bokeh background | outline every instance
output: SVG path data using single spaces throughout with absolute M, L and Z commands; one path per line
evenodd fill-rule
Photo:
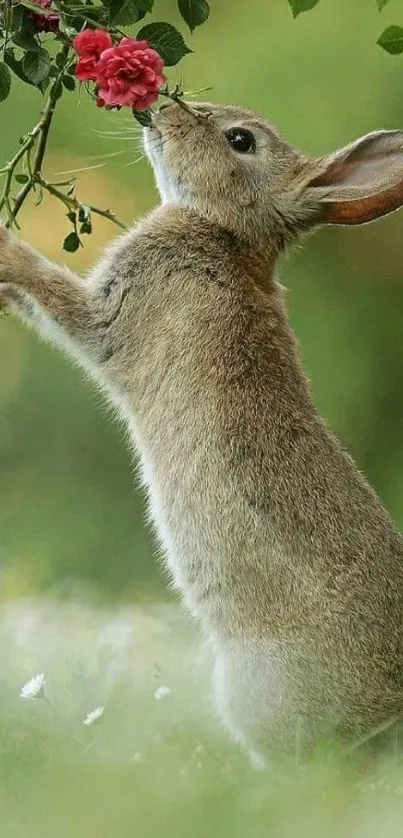
M 8 317 L 0 325 L 0 598 L 19 596 L 33 590 L 51 590 L 61 596 L 71 596 L 79 585 L 99 598 L 159 598 L 167 596 L 155 559 L 152 539 L 146 525 L 144 497 L 138 492 L 122 428 L 112 420 L 102 399 L 74 366 Z M 211 21 L 186 38 L 195 51 L 168 74 L 172 83 L 180 79 L 188 90 L 213 85 L 212 100 L 240 102 L 269 116 L 287 138 L 310 153 L 325 153 L 373 129 L 401 127 L 403 120 L 403 59 L 390 57 L 374 43 L 385 25 L 395 22 L 399 4 L 390 3 L 380 18 L 375 2 L 321 1 L 317 8 L 293 21 L 286 0 L 212 0 Z M 284 259 L 280 280 L 288 287 L 288 304 L 319 408 L 371 480 L 399 523 L 403 525 L 403 256 L 402 215 L 398 214 L 361 229 L 323 229 L 300 251 Z M 101 206 L 109 206 L 127 221 L 137 218 L 157 201 L 151 172 L 145 160 L 132 164 L 140 154 L 138 139 L 129 135 L 131 113 L 100 113 L 86 95 L 64 95 L 55 124 L 46 169 L 48 174 L 89 167 L 89 171 L 77 172 L 79 197 Z M 85 240 L 85 249 L 72 256 L 61 251 L 61 243 L 69 228 L 62 206 L 48 195 L 40 207 L 28 206 L 21 217 L 23 236 L 45 254 L 83 271 L 117 232 L 110 223 L 94 218 L 95 234 Z M 0 110 L 0 159 L 8 159 L 22 134 L 34 123 L 40 104 L 40 95 L 23 85 Z M 155 0 L 156 17 L 181 24 L 175 3 Z
M 396 758 L 366 774 L 347 765 L 332 747 L 318 752 L 308 767 L 299 764 L 259 776 L 251 772 L 245 756 L 228 743 L 215 718 L 210 697 L 208 656 L 197 634 L 166 587 L 146 520 L 146 507 L 125 442 L 125 432 L 81 371 L 8 316 L 0 322 L 0 817 L 3 838 L 129 838 L 133 837 L 224 838 L 369 838 L 401 836 L 403 809 L 403 767 Z M 317 8 L 293 21 L 286 0 L 211 0 L 211 21 L 186 38 L 195 51 L 169 73 L 171 82 L 182 81 L 187 90 L 213 85 L 212 99 L 242 103 L 270 117 L 287 138 L 311 154 L 328 152 L 373 129 L 403 127 L 403 58 L 388 56 L 375 43 L 387 23 L 402 23 L 403 2 L 391 1 L 379 17 L 375 0 L 321 0 Z M 298 251 L 283 258 L 280 277 L 288 292 L 288 306 L 320 410 L 367 474 L 399 525 L 403 526 L 403 212 L 360 229 L 322 229 Z M 59 105 L 46 166 L 47 176 L 77 169 L 79 198 L 113 210 L 127 221 L 138 218 L 157 202 L 152 174 L 142 156 L 129 114 L 100 112 L 85 95 L 68 94 Z M 94 234 L 85 240 L 85 249 L 71 256 L 60 249 L 69 226 L 60 203 L 47 196 L 39 208 L 29 203 L 21 214 L 22 236 L 48 256 L 83 272 L 117 233 L 113 225 L 94 217 Z M 14 95 L 0 107 L 0 161 L 12 155 L 20 136 L 34 124 L 42 101 L 34 90 L 15 83 Z M 49 702 L 18 699 L 21 684 L 43 670 Z M 174 0 L 155 0 L 156 18 L 181 25 Z M 106 706 L 100 727 L 83 727 L 83 717 L 98 705 Z M 169 687 L 163 701 L 155 700 L 155 689 Z

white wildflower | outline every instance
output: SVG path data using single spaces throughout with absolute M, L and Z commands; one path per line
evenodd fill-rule
M 46 698 L 44 689 L 46 682 L 44 677 L 44 673 L 40 673 L 33 677 L 21 687 L 20 693 L 20 697 L 24 699 L 44 699 Z
M 160 700 L 171 694 L 172 690 L 169 687 L 165 686 L 161 686 L 157 688 L 157 689 L 154 693 L 154 697 L 156 700 Z
M 87 714 L 86 718 L 83 721 L 83 725 L 90 726 L 95 723 L 99 722 L 100 718 L 104 715 L 104 706 L 99 706 Z

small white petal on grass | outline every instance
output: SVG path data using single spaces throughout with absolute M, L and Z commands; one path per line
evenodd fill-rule
M 86 718 L 82 721 L 85 726 L 90 726 L 95 723 L 99 722 L 104 713 L 104 706 L 99 706 L 87 714 Z
M 46 682 L 44 677 L 44 673 L 40 673 L 33 677 L 21 687 L 20 693 L 20 697 L 24 699 L 44 699 L 46 698 L 44 689 Z
M 161 686 L 157 688 L 157 689 L 154 693 L 154 697 L 156 700 L 160 700 L 168 696 L 172 691 L 169 687 L 165 686 Z
M 251 750 L 249 754 L 250 767 L 256 771 L 263 771 L 268 767 L 266 758 L 258 752 Z

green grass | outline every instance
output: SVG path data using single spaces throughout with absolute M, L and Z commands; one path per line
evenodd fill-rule
M 131 465 L 120 428 L 112 423 L 100 399 L 73 366 L 9 317 L 0 322 L 0 600 L 36 591 L 70 595 L 78 581 L 106 599 L 162 598 L 163 584 L 153 557 L 154 547 L 145 526 L 144 496 L 134 489 Z M 293 21 L 287 0 L 214 1 L 210 22 L 186 37 L 195 52 L 168 72 L 172 84 L 181 77 L 188 90 L 213 85 L 213 100 L 240 102 L 269 116 L 287 138 L 309 153 L 325 153 L 372 129 L 402 126 L 403 59 L 388 55 L 375 44 L 383 27 L 398 21 L 399 3 L 389 3 L 380 16 L 374 0 L 322 0 L 314 10 Z M 323 229 L 281 265 L 281 281 L 288 288 L 287 301 L 319 408 L 384 500 L 399 525 L 403 526 L 403 448 L 401 444 L 401 418 L 403 407 L 401 322 L 403 275 L 402 213 L 360 229 Z M 84 93 L 63 96 L 55 121 L 46 169 L 49 178 L 66 169 L 81 168 L 102 160 L 106 167 L 78 175 L 78 192 L 84 199 L 100 206 L 110 205 L 123 219 L 138 218 L 157 201 L 151 170 L 145 161 L 127 167 L 138 155 L 137 140 L 125 136 L 107 139 L 101 135 L 128 127 L 129 113 L 100 111 Z M 94 234 L 79 254 L 62 253 L 61 244 L 70 227 L 62 207 L 48 195 L 39 208 L 29 201 L 22 219 L 22 236 L 49 257 L 65 262 L 78 271 L 98 258 L 100 245 L 116 236 L 116 228 L 99 218 L 94 224 Z M 18 144 L 18 137 L 34 123 L 42 101 L 37 91 L 21 84 L 0 108 L 0 159 L 6 159 Z M 179 13 L 173 0 L 155 0 L 155 17 L 179 22 Z
M 306 765 L 295 759 L 260 773 L 251 770 L 246 755 L 230 744 L 216 721 L 210 697 L 209 662 L 202 644 L 173 605 L 102 610 L 83 604 L 64 604 L 48 601 L 27 601 L 4 608 L 0 626 L 0 642 L 3 649 L 0 688 L 0 794 L 1 836 L 7 838 L 119 838 L 177 836 L 181 838 L 227 837 L 330 838 L 389 838 L 400 835 L 403 815 L 403 766 L 395 755 L 368 769 L 358 754 L 348 757 L 329 745 L 320 748 Z M 39 671 L 45 672 L 47 701 L 20 699 L 20 685 Z M 101 703 L 106 709 L 99 723 L 87 728 L 82 723 L 87 713 Z M 161 684 L 172 689 L 162 700 L 155 700 L 154 693 Z

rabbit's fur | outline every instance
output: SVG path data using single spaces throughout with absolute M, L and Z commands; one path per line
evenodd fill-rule
M 373 133 L 329 157 L 311 160 L 287 144 L 268 122 L 240 108 L 199 105 L 189 109 L 174 103 L 160 110 L 144 139 L 163 200 L 159 207 L 111 246 L 85 281 L 46 260 L 4 230 L 0 230 L 0 300 L 3 308 L 18 312 L 43 335 L 70 350 L 101 385 L 127 421 L 149 496 L 150 511 L 173 581 L 213 647 L 218 711 L 234 738 L 259 753 L 295 748 L 296 739 L 308 743 L 328 730 L 352 736 L 400 714 L 403 708 L 403 540 L 378 498 L 316 411 L 274 272 L 277 257 L 287 243 L 317 223 L 360 223 L 395 210 L 403 201 L 403 135 L 399 132 Z M 226 130 L 239 127 L 253 132 L 257 148 L 241 154 L 229 143 Z

